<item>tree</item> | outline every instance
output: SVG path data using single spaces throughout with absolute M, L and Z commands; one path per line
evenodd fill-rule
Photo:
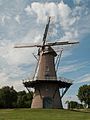
M 33 94 L 31 92 L 29 93 L 24 92 L 26 91 L 21 91 L 19 92 L 18 93 L 17 106 L 17 107 L 22 108 L 27 108 L 25 107 L 29 108 L 28 107 L 30 108 L 31 106 L 32 98 Z
M 68 109 L 71 109 L 78 108 L 78 104 L 79 106 L 78 102 L 74 101 L 66 101 L 66 104 L 68 104 Z
M 89 109 L 90 107 L 90 85 L 84 85 L 80 87 L 78 91 L 78 95 L 77 95 L 79 99 L 81 102 L 82 103 L 83 102 L 86 106 L 87 104 Z
M 14 89 L 13 87 L 6 86 L 1 89 L 0 90 L 0 107 L 3 108 L 12 108 L 16 106 L 17 97 L 17 93 Z
M 67 108 L 70 109 L 83 109 L 83 105 L 75 101 L 66 101 L 65 105 L 66 104 L 67 104 Z
M 27 93 L 24 91 L 16 92 L 13 87 L 6 86 L 0 89 L 0 108 L 16 108 L 17 107 L 22 108 L 20 107 L 25 108 L 29 107 L 30 109 L 33 96 L 33 93 L 31 92 Z

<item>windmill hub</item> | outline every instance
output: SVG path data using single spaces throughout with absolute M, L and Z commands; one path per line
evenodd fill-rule
M 42 48 L 43 54 L 50 54 L 54 56 L 57 56 L 57 54 L 52 47 L 48 46 L 45 46 L 43 50 Z

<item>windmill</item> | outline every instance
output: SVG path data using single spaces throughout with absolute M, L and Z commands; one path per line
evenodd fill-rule
M 52 46 L 65 45 L 72 44 L 76 44 L 79 42 L 71 42 L 67 41 L 63 42 L 55 42 L 49 43 L 51 42 L 46 42 L 46 40 L 50 23 L 50 18 L 51 20 L 50 16 L 48 22 L 46 25 L 45 31 L 43 37 L 43 44 L 41 45 L 16 45 L 15 48 L 21 48 L 34 47 L 38 47 L 38 60 L 35 74 L 33 78 L 27 81 L 24 81 L 23 83 L 25 87 L 29 90 L 30 88 L 34 88 L 35 89 L 32 102 L 31 108 L 63 108 L 62 103 L 62 99 L 64 95 L 72 84 L 73 83 L 69 80 L 65 78 L 57 78 L 57 74 L 56 71 L 57 71 L 55 67 L 55 58 L 57 55 L 56 51 L 52 48 Z M 61 50 L 60 54 L 57 58 L 56 65 L 58 69 L 58 66 L 62 52 L 62 50 Z M 62 93 L 60 93 L 60 91 L 62 88 Z

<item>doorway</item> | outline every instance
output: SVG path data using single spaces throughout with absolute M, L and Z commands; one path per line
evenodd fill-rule
M 44 97 L 43 100 L 43 108 L 48 108 L 46 109 L 51 108 L 53 107 L 53 99 L 50 97 Z

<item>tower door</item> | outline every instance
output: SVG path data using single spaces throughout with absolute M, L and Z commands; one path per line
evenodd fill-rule
M 50 97 L 44 97 L 43 100 L 43 108 L 52 108 L 53 106 L 53 99 Z

